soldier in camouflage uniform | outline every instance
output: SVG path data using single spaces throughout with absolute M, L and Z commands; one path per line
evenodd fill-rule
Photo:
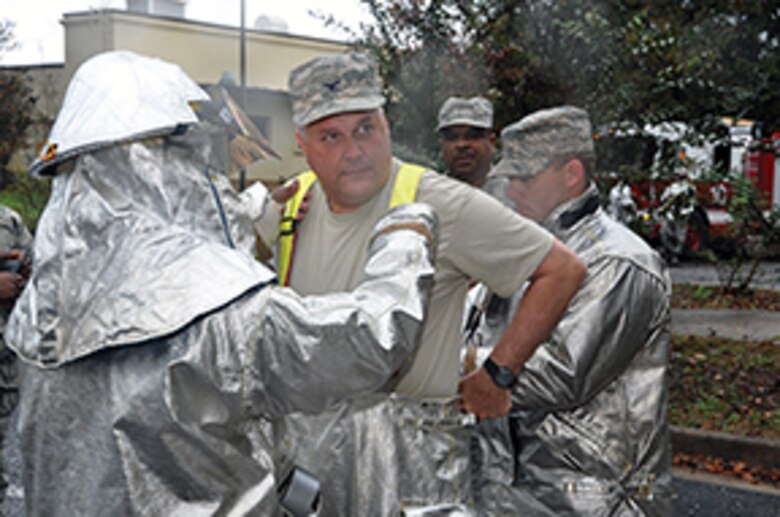
M 5 344 L 3 337 L 6 322 L 15 301 L 22 289 L 26 278 L 21 273 L 3 270 L 3 265 L 12 260 L 21 258 L 22 249 L 28 247 L 32 241 L 32 237 L 18 213 L 7 207 L 0 205 L 0 449 L 1 451 L 9 420 L 18 398 L 18 391 L 16 371 L 16 356 Z M 0 502 L 2 502 L 7 484 L 5 470 L 0 455 Z

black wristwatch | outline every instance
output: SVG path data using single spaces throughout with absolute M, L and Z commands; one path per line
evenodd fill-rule
M 513 371 L 510 368 L 496 364 L 489 356 L 483 364 L 485 369 L 493 381 L 499 388 L 508 389 L 514 386 L 517 381 L 517 377 Z

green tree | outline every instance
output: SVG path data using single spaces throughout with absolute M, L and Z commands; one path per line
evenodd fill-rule
M 29 133 L 36 128 L 48 128 L 52 121 L 36 108 L 36 100 L 23 75 L 16 72 L 0 69 L 0 202 L 18 211 L 30 230 L 34 230 L 41 211 L 48 200 L 50 188 L 49 182 L 33 179 L 26 173 L 23 154 L 18 151 L 28 150 Z M 14 47 L 16 43 L 13 33 L 14 26 L 13 22 L 0 20 L 0 54 Z
M 384 80 L 387 103 L 386 109 L 391 125 L 398 154 L 405 158 L 424 163 L 434 163 L 439 155 L 434 131 L 439 104 L 448 96 L 454 94 L 468 95 L 481 93 L 489 84 L 489 77 L 484 74 L 469 46 L 464 44 L 460 19 L 450 0 L 433 0 L 425 3 L 412 0 L 385 1 L 366 0 L 366 4 L 377 22 L 362 27 L 362 34 L 351 34 L 357 45 L 369 51 L 375 56 Z M 338 23 L 331 18 L 326 23 Z
M 13 155 L 18 148 L 25 144 L 25 133 L 33 121 L 35 101 L 29 88 L 20 76 L 4 70 L 0 70 L 0 188 L 4 188 L 11 182 L 13 177 L 8 170 L 8 165 Z M 11 48 L 14 43 L 13 31 L 14 25 L 12 21 L 0 21 L 0 52 Z
M 722 143 L 729 137 L 721 118 L 752 118 L 767 132 L 780 129 L 780 3 L 744 0 L 672 1 L 625 0 L 613 2 L 601 0 L 362 0 L 375 19 L 353 34 L 354 42 L 376 55 L 386 84 L 389 117 L 396 144 L 408 154 L 401 156 L 428 163 L 438 160 L 435 130 L 437 109 L 448 95 L 484 95 L 494 103 L 496 128 L 501 128 L 535 110 L 565 103 L 581 106 L 590 112 L 596 131 L 600 172 L 610 172 L 610 182 L 621 178 L 628 183 L 676 170 L 657 158 L 656 151 L 679 149 L 678 142 L 662 141 L 644 129 L 671 121 L 686 130 L 674 138 L 691 144 Z M 735 263 L 756 265 L 765 255 L 766 245 L 777 246 L 780 215 L 759 208 L 755 188 L 743 178 L 730 178 L 737 192 L 729 209 L 735 221 L 733 238 L 741 251 L 753 250 L 752 255 L 736 256 Z M 612 136 L 634 134 L 630 142 Z M 676 165 L 676 152 L 667 155 Z
M 780 119 L 780 101 L 774 87 L 780 75 L 780 55 L 777 51 L 780 10 L 774 3 L 739 0 L 714 0 L 699 3 L 682 0 L 675 2 L 563 0 L 363 0 L 376 22 L 364 25 L 354 40 L 377 56 L 388 88 L 388 113 L 398 142 L 431 157 L 436 155 L 433 132 L 436 110 L 447 95 L 480 93 L 493 101 L 499 128 L 537 109 L 568 102 L 588 109 L 596 125 L 619 123 L 636 127 L 667 121 L 685 122 L 699 135 L 715 137 L 722 116 L 753 117 L 775 127 Z

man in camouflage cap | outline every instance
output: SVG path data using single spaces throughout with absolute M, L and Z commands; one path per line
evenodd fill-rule
M 557 108 L 538 111 L 506 127 L 502 132 L 503 158 L 497 165 L 494 174 L 522 178 L 527 178 L 543 171 L 553 158 L 578 157 L 591 157 L 595 154 L 590 120 L 586 111 L 569 105 Z
M 381 92 L 381 87 L 374 63 L 367 55 L 355 53 L 346 57 L 338 55 L 322 57 L 308 65 L 297 68 L 292 71 L 289 78 L 290 95 L 294 107 L 293 120 L 297 127 L 302 128 L 317 120 L 339 113 L 375 110 L 385 104 L 385 99 Z
M 671 474 L 667 416 L 667 364 L 669 349 L 669 296 L 671 284 L 666 266 L 658 253 L 602 209 L 593 177 L 595 157 L 589 114 L 578 107 L 564 106 L 538 111 L 505 128 L 502 133 L 503 158 L 489 175 L 486 187 L 519 213 L 539 222 L 586 261 L 589 274 L 562 320 L 523 367 L 512 393 L 513 409 L 509 420 L 511 435 L 505 450 L 513 451 L 516 463 L 510 472 L 483 467 L 494 476 L 486 479 L 482 488 L 486 514 L 490 514 L 586 515 L 617 514 L 671 515 Z M 484 311 L 477 333 L 489 348 L 508 323 L 501 315 Z M 523 292 L 513 297 L 509 308 L 516 306 Z M 488 465 L 497 463 L 498 459 L 487 456 Z
M 482 97 L 463 98 L 459 97 L 450 97 L 442 105 L 439 112 L 437 129 L 442 160 L 446 168 L 446 174 L 476 187 L 481 188 L 490 169 L 495 152 L 495 135 L 493 131 L 493 108 L 488 100 Z
M 322 482 L 322 515 L 395 515 L 447 503 L 447 508 L 468 511 L 473 502 L 468 458 L 472 418 L 460 412 L 460 406 L 484 419 L 503 414 L 510 408 L 507 385 L 537 343 L 554 325 L 584 274 L 584 267 L 573 254 L 535 224 L 508 210 L 487 194 L 438 173 L 394 158 L 377 68 L 369 56 L 354 53 L 316 58 L 291 71 L 289 83 L 296 137 L 311 170 L 295 177 L 301 189 L 287 203 L 278 234 L 277 272 L 282 283 L 305 295 L 345 290 L 359 279 L 358 265 L 364 262 L 367 228 L 390 207 L 414 201 L 431 204 L 439 217 L 442 230 L 430 309 L 416 355 L 386 388 L 387 393 L 375 399 L 357 399 L 318 416 L 289 418 L 280 443 L 291 445 L 290 456 L 316 473 Z M 477 278 L 507 296 L 530 279 L 527 301 L 516 317 L 532 323 L 523 327 L 523 332 L 509 332 L 491 356 L 507 383 L 500 386 L 493 374 L 481 368 L 465 379 L 459 380 L 460 321 L 470 278 Z M 266 243 L 277 236 L 262 235 Z M 301 221 L 301 206 L 308 208 Z

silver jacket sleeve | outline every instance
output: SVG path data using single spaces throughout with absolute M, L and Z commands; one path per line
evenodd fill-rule
M 425 314 L 433 273 L 433 237 L 436 233 L 436 218 L 431 208 L 424 205 L 414 204 L 397 208 L 378 222 L 375 239 L 371 243 L 363 279 L 353 292 L 302 297 L 289 288 L 273 289 L 269 295 L 260 323 L 264 340 L 271 344 L 252 360 L 253 374 L 263 393 L 257 398 L 265 401 L 266 412 L 277 414 L 293 411 L 317 412 L 336 400 L 379 388 L 414 350 Z M 411 221 L 419 226 L 422 232 L 403 226 Z
M 630 260 L 612 260 L 608 257 L 595 257 L 596 261 L 589 263 L 589 275 L 547 343 L 531 359 L 520 376 L 518 386 L 514 391 L 514 405 L 520 409 L 552 411 L 570 409 L 586 402 L 623 373 L 646 343 L 657 341 L 665 330 L 669 315 L 669 307 L 664 279 Z M 659 358 L 659 366 L 664 366 L 664 358 Z

